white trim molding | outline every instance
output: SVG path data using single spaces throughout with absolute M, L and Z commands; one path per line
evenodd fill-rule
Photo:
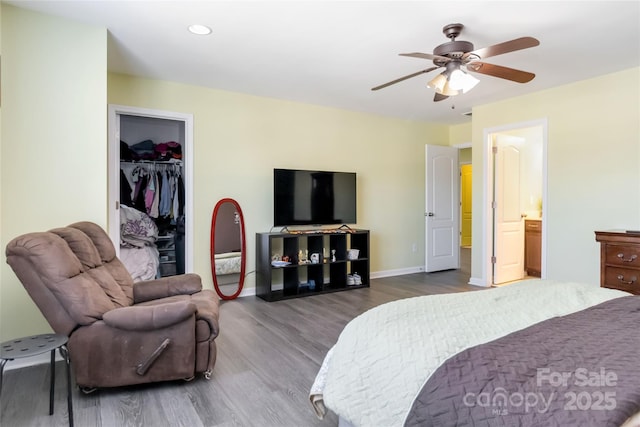
M 487 284 L 487 282 L 480 278 L 471 277 L 469 280 L 468 284 L 475 286 L 484 287 L 488 287 L 491 286 Z
M 373 272 L 370 274 L 370 278 L 373 279 L 389 277 L 405 275 L 407 274 L 422 273 L 426 270 L 424 266 L 415 266 L 417 267 L 412 267 L 400 269 L 389 270 Z

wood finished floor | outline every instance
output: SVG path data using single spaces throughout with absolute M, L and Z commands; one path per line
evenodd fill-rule
M 269 303 L 254 296 L 223 302 L 221 306 L 221 333 L 217 339 L 218 357 L 212 379 L 208 381 L 201 377 L 189 382 L 182 381 L 98 391 L 86 396 L 74 387 L 73 400 L 75 426 L 79 427 L 162 426 L 208 427 L 247 426 L 271 427 L 337 426 L 337 417 L 330 412 L 323 421 L 316 418 L 308 401 L 308 393 L 326 352 L 335 342 L 346 323 L 368 309 L 390 301 L 422 295 L 468 291 L 482 289 L 467 284 L 470 276 L 470 250 L 461 250 L 462 269 L 433 273 L 420 273 L 372 280 L 368 288 Z M 48 416 L 49 370 L 48 364 L 6 371 L 0 401 L 0 427 L 68 426 L 64 366 L 60 361 L 56 367 L 55 415 Z

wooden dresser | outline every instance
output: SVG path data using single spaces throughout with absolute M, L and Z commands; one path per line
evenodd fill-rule
M 541 277 L 541 236 L 542 222 L 538 219 L 525 219 L 525 269 L 528 276 Z
M 617 289 L 640 295 L 640 233 L 620 231 L 596 231 L 596 241 L 600 242 L 601 246 L 601 287 Z

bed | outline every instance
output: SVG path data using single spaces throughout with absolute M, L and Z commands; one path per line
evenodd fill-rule
M 119 257 L 131 275 L 134 282 L 150 280 L 158 277 L 159 261 L 160 255 L 156 245 L 159 232 L 158 228 L 153 219 L 143 212 L 120 203 L 120 250 Z
M 239 284 L 241 276 L 241 271 L 242 253 L 239 251 L 234 251 L 230 252 L 220 253 L 214 255 L 214 261 L 216 278 L 218 286 L 224 286 L 231 285 L 236 286 Z
M 240 273 L 241 271 L 241 265 L 242 253 L 238 251 L 236 252 L 229 252 L 217 254 L 214 255 L 215 263 L 215 271 L 216 275 L 226 275 Z
M 148 245 L 143 247 L 131 247 L 121 246 L 119 257 L 125 267 L 131 275 L 134 282 L 145 281 L 155 279 L 158 275 L 158 271 L 160 263 L 159 260 L 160 255 L 156 245 Z
M 340 424 L 346 426 L 440 426 L 589 425 L 640 426 L 640 366 L 637 362 L 640 348 L 640 298 L 621 291 L 580 284 L 535 279 L 487 290 L 417 297 L 387 303 L 367 311 L 347 324 L 335 345 L 329 350 L 310 390 L 309 397 L 314 411 L 320 419 L 329 409 L 339 416 Z

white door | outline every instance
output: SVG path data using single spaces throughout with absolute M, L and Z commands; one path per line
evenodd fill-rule
M 430 272 L 459 268 L 459 180 L 458 149 L 444 146 L 426 145 L 425 182 L 426 191 L 425 196 L 425 231 L 425 271 Z
M 502 143 L 500 137 L 497 137 L 497 146 L 494 150 L 494 163 L 495 167 L 494 180 L 494 216 L 495 220 L 494 229 L 494 271 L 493 284 L 500 284 L 524 278 L 524 224 L 520 199 L 521 187 L 521 152 L 517 146 L 506 143 Z

